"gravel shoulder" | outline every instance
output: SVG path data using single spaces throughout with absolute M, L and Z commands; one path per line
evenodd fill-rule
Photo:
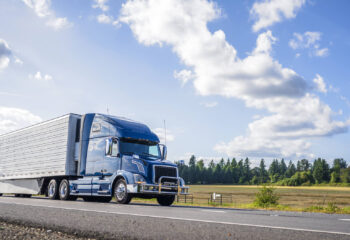
M 0 238 L 5 240 L 20 239 L 25 239 L 23 240 L 32 239 L 54 240 L 58 239 L 67 240 L 75 239 L 88 240 L 93 240 L 93 238 L 82 238 L 78 236 L 70 234 L 63 233 L 58 231 L 54 231 L 50 229 L 40 228 L 27 226 L 19 224 L 9 223 L 4 221 L 0 221 Z

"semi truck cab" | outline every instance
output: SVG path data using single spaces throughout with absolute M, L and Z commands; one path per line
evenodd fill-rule
M 176 194 L 188 194 L 188 188 L 178 174 L 178 169 L 176 165 L 166 160 L 167 150 L 166 145 L 161 145 L 158 136 L 151 131 L 146 125 L 125 118 L 117 117 L 101 114 L 84 114 L 81 119 L 81 127 L 78 140 L 80 143 L 78 163 L 78 174 L 81 178 L 69 181 L 69 194 L 73 196 L 81 196 L 86 200 L 96 200 L 100 197 L 107 200 L 114 196 L 118 203 L 126 204 L 130 202 L 133 197 L 150 198 L 157 198 L 160 205 L 172 205 Z

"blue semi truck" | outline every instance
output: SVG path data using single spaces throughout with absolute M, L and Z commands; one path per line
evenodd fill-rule
M 177 165 L 166 160 L 167 150 L 166 146 L 161 144 L 157 135 L 150 130 L 146 125 L 129 119 L 102 114 L 90 113 L 82 115 L 69 114 L 19 130 L 5 134 L 0 136 L 0 194 L 14 194 L 18 197 L 29 197 L 34 194 L 44 194 L 51 199 L 74 200 L 80 197 L 87 201 L 97 201 L 110 202 L 113 196 L 119 204 L 128 204 L 133 197 L 150 198 L 156 198 L 160 205 L 169 206 L 174 202 L 176 195 L 188 194 L 188 188 L 179 176 Z

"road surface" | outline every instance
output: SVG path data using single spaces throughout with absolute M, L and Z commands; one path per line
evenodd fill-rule
M 82 236 L 110 239 L 177 239 L 181 240 L 188 239 L 298 239 L 350 239 L 350 215 L 346 215 L 311 213 L 297 213 L 289 212 L 234 209 L 226 209 L 195 207 L 163 207 L 156 205 L 137 204 L 121 205 L 113 203 L 98 203 L 78 201 L 55 201 L 42 198 L 17 198 L 6 196 L 0 198 L 0 219 L 12 222 L 21 223 L 32 226 L 39 226 L 69 233 L 77 233 Z

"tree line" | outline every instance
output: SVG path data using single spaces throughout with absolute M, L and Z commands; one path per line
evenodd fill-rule
M 244 159 L 237 161 L 235 158 L 226 160 L 222 159 L 217 164 L 213 160 L 206 166 L 203 160 L 196 160 L 196 156 L 191 156 L 188 165 L 181 161 L 177 162 L 179 169 L 179 174 L 188 184 L 262 184 L 271 183 L 284 186 L 305 186 L 315 184 L 341 184 L 348 185 L 350 182 L 350 164 L 348 167 L 345 160 L 340 158 L 334 159 L 332 166 L 329 165 L 325 159 L 318 158 L 312 162 L 306 159 L 297 161 L 296 166 L 291 160 L 287 165 L 284 159 L 274 159 L 267 169 L 264 159 L 261 159 L 259 166 L 252 168 L 249 158 Z

